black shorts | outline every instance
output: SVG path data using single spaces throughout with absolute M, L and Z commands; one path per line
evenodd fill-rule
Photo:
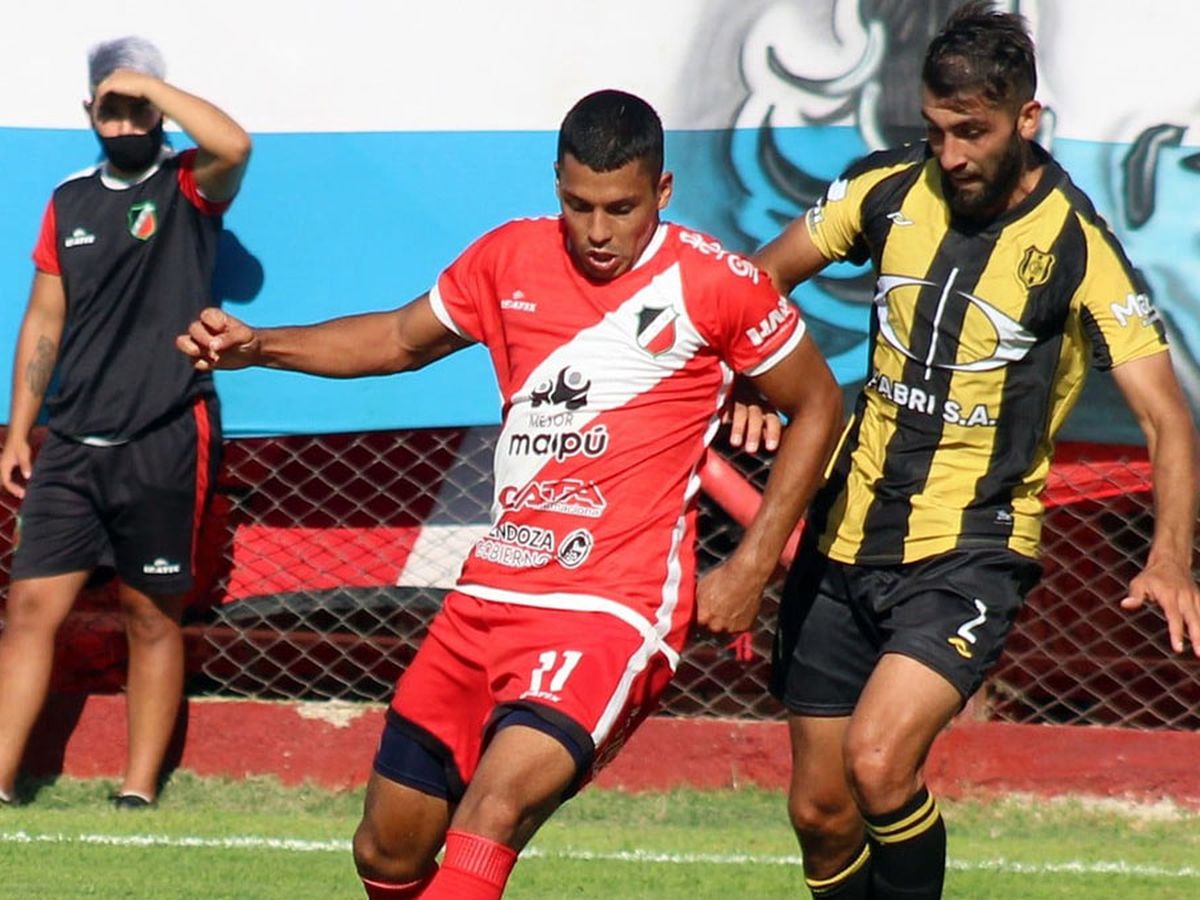
M 40 450 L 19 512 L 12 573 L 12 580 L 52 576 L 112 565 L 120 579 L 151 596 L 166 597 L 186 593 L 193 586 L 195 549 L 201 519 L 211 496 L 219 464 L 222 434 L 216 397 L 200 397 L 182 412 L 128 442 L 112 446 L 93 446 L 51 432 Z
M 987 673 L 996 662 L 1026 595 L 1038 583 L 1042 568 L 1037 561 L 1003 548 L 956 550 L 910 564 L 891 566 L 848 565 L 826 558 L 807 544 L 795 561 L 785 586 L 773 655 L 770 691 L 793 713 L 815 716 L 849 716 L 882 654 L 895 652 L 915 659 L 947 679 L 966 700 L 978 689 Z

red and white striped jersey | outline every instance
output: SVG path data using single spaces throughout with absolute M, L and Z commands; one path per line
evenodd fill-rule
M 591 282 L 573 265 L 559 218 L 513 220 L 477 240 L 440 276 L 430 295 L 435 315 L 453 332 L 488 346 L 501 390 L 503 421 L 494 459 L 495 491 L 490 532 L 474 545 L 459 576 L 458 590 L 482 599 L 560 609 L 602 611 L 622 618 L 668 652 L 681 648 L 694 610 L 696 497 L 699 465 L 716 430 L 734 371 L 755 375 L 770 369 L 799 343 L 805 329 L 795 306 L 779 296 L 764 273 L 704 235 L 664 222 L 633 269 L 608 283 Z

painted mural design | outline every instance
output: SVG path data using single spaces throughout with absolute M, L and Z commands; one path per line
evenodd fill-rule
M 923 138 L 917 98 L 922 51 L 959 0 L 832 0 L 824 4 L 777 0 L 763 6 L 747 25 L 737 60 L 748 94 L 734 116 L 727 160 L 746 192 L 735 212 L 736 226 L 753 246 L 768 240 L 819 197 L 828 181 L 855 158 L 873 150 Z M 1008 3 L 1030 19 L 1038 43 L 1041 78 L 1039 94 L 1046 106 L 1041 139 L 1092 197 L 1146 279 L 1170 332 L 1177 368 L 1194 408 L 1200 409 L 1200 221 L 1195 211 L 1200 197 L 1200 152 L 1188 145 L 1189 119 L 1195 120 L 1200 88 L 1175 92 L 1174 105 L 1150 114 L 1116 94 L 1101 133 L 1084 140 L 1059 135 L 1059 102 L 1073 85 L 1064 73 L 1083 84 L 1098 63 L 1096 41 L 1071 43 L 1073 20 L 1087 14 L 1083 3 Z M 869 269 L 836 264 L 796 292 L 841 384 L 855 384 L 865 370 L 868 309 L 874 287 Z M 1140 440 L 1130 422 L 1114 433 L 1111 418 L 1096 415 L 1094 423 L 1076 421 L 1074 436 L 1091 440 Z M 1135 62 L 1137 53 L 1154 52 L 1155 42 L 1126 41 Z M 1110 408 L 1116 400 L 1109 389 L 1099 406 Z M 1138 24 L 1125 17 L 1124 27 L 1137 30 Z

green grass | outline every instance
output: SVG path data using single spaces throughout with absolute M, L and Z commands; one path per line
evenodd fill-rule
M 361 809 L 361 793 L 333 793 L 311 788 L 287 789 L 267 779 L 232 782 L 178 773 L 154 811 L 115 811 L 104 803 L 112 782 L 63 780 L 41 787 L 31 805 L 0 810 L 0 898 L 320 898 L 361 896 L 348 851 L 348 841 Z M 507 896 L 516 900 L 539 898 L 787 898 L 807 896 L 780 796 L 764 791 L 682 792 L 635 796 L 591 790 L 569 803 L 539 835 L 513 875 Z M 1200 896 L 1200 816 L 1168 808 L 1011 798 L 942 804 L 951 835 L 947 898 L 1180 898 Z

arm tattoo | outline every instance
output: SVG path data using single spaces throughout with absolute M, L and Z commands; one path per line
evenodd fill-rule
M 26 378 L 27 384 L 32 393 L 39 397 L 45 394 L 50 382 L 55 365 L 57 353 L 57 347 L 55 342 L 42 335 L 38 340 L 33 355 L 26 368 Z

